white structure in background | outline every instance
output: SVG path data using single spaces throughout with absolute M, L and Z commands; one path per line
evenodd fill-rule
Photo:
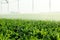
M 18 3 L 17 0 L 0 0 L 0 13 L 5 13 L 14 12 L 18 12 L 18 8 L 17 10 L 18 6 L 17 7 Z
M 9 9 L 8 6 L 9 8 L 8 4 L 8 0 L 0 0 L 0 12 L 5 13 L 6 13 L 10 10 Z
M 51 11 L 54 12 L 60 12 L 60 0 L 51 0 Z
M 9 11 L 12 12 L 18 12 L 18 1 L 16 0 L 9 0 Z
M 60 7 L 59 3 L 60 5 L 60 0 L 9 0 L 5 1 L 7 0 L 0 0 L 0 12 L 5 12 L 3 13 L 8 12 L 14 12 L 27 13 L 34 13 L 47 12 L 59 12 L 60 11 Z M 9 2 L 7 4 L 7 1 Z
M 39 12 L 37 13 L 42 12 L 49 12 L 49 0 L 34 0 L 34 12 Z
M 32 0 L 21 0 L 20 3 L 20 12 L 23 13 L 31 13 L 32 11 Z

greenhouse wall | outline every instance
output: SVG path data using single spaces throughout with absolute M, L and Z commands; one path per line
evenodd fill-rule
M 8 1 L 4 0 L 0 0 L 0 13 L 3 12 L 1 13 L 13 12 L 26 13 L 34 13 L 47 12 L 59 12 L 60 10 L 60 4 L 59 6 L 60 2 L 59 3 L 60 0 L 6 0 Z M 7 2 L 8 2 L 8 3 L 7 4 Z

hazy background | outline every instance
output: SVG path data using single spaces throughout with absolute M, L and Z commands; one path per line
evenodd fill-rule
M 25 19 L 29 19 L 42 20 L 40 19 L 45 20 L 59 20 L 60 22 L 60 0 L 7 0 L 8 2 L 7 4 L 6 0 L 0 0 L 0 18 L 18 18 Z
M 34 13 L 47 12 L 60 12 L 60 0 L 8 0 L 8 2 L 7 4 L 5 0 L 0 0 L 0 12 L 6 13 L 9 12 L 14 12 L 27 13 Z M 51 7 L 51 8 L 50 9 L 50 7 Z

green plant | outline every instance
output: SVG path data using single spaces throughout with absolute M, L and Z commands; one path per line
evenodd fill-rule
M 48 21 L 43 21 L 39 20 L 41 21 L 31 20 L 26 20 L 12 19 L 0 19 L 0 40 L 60 40 L 60 22 Z

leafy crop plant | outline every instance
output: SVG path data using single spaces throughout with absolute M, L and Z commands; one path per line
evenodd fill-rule
M 33 20 L 25 20 L 15 19 L 17 20 L 13 19 L 0 19 L 0 40 L 60 40 L 60 22 L 51 21 L 47 21 L 37 20 L 39 21 Z

